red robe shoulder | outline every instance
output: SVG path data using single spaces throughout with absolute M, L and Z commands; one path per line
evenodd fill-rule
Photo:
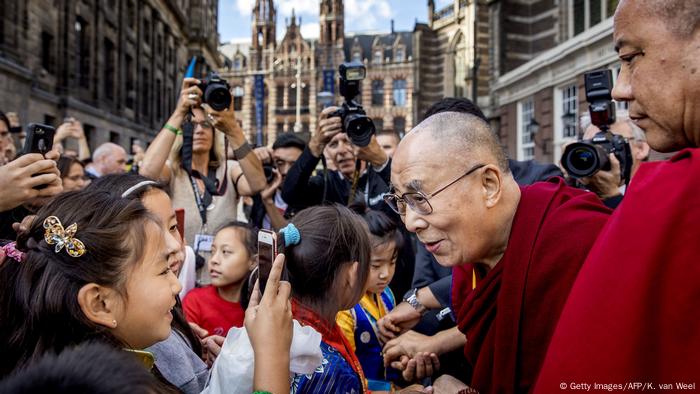
M 700 149 L 690 149 L 681 152 L 667 162 L 643 164 L 634 178 L 624 200 L 601 233 L 579 274 L 562 314 L 548 351 L 536 388 L 537 393 L 559 392 L 559 384 L 570 382 L 605 383 L 646 382 L 657 388 L 663 383 L 695 383 L 700 376 Z

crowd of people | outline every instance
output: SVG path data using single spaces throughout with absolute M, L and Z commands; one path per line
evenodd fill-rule
M 354 146 L 333 106 L 323 110 L 308 143 L 293 133 L 282 133 L 267 147 L 251 147 L 233 109 L 215 110 L 204 102 L 197 78 L 184 78 L 176 108 L 149 146 L 131 151 L 109 142 L 91 152 L 80 120 L 69 116 L 56 130 L 50 152 L 23 152 L 25 133 L 16 113 L 0 114 L 0 392 L 209 393 L 230 392 L 211 382 L 238 375 L 235 392 L 284 393 L 551 393 L 599 383 L 597 390 L 623 389 L 631 382 L 643 382 L 649 387 L 694 388 L 700 375 L 700 322 L 694 318 L 700 297 L 696 219 L 700 219 L 699 187 L 693 176 L 700 168 L 700 3 L 677 0 L 620 0 L 614 19 L 614 40 L 622 66 L 612 96 L 630 105 L 609 129 L 629 143 L 631 162 L 627 180 L 616 154 L 610 153 L 610 166 L 588 177 L 571 177 L 555 165 L 508 159 L 484 112 L 466 98 L 444 98 L 433 105 L 406 136 L 380 129 L 364 147 Z M 279 251 L 267 277 L 259 265 L 259 229 L 276 233 Z M 581 117 L 580 136 L 586 140 L 600 131 L 586 114 Z M 649 162 L 650 150 L 675 153 L 669 160 Z

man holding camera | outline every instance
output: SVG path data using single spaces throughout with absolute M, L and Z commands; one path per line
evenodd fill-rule
M 368 145 L 362 148 L 357 147 L 343 130 L 342 119 L 338 116 L 331 116 L 340 108 L 336 107 L 328 107 L 320 113 L 318 131 L 312 137 L 307 147 L 288 173 L 283 187 L 282 198 L 295 210 L 300 210 L 310 206 L 331 202 L 347 205 L 360 195 L 370 208 L 381 209 L 384 204 L 381 196 L 389 190 L 390 161 L 373 135 Z M 323 151 L 326 146 L 338 170 L 314 176 L 312 174 L 323 155 Z M 357 160 L 369 162 L 369 168 L 363 169 Z
M 620 162 L 613 153 L 609 154 L 610 170 L 600 170 L 590 177 L 585 177 L 577 180 L 589 190 L 596 193 L 606 206 L 614 209 L 621 203 L 626 187 L 626 180 L 621 177 Z M 630 119 L 627 111 L 617 111 L 616 120 L 610 127 L 611 133 L 624 137 L 630 147 L 630 158 L 632 162 L 628 181 L 630 181 L 637 171 L 641 163 L 648 159 L 650 149 L 643 131 Z M 580 117 L 581 128 L 584 132 L 583 139 L 590 140 L 601 130 L 592 124 L 590 115 L 586 113 Z
M 306 147 L 306 143 L 294 133 L 279 134 L 271 149 L 267 147 L 256 148 L 255 152 L 263 164 L 267 182 L 266 188 L 253 197 L 253 204 L 250 216 L 250 222 L 258 228 L 273 229 L 278 230 L 287 225 L 285 215 L 288 205 L 282 197 L 282 186 L 289 170 L 299 158 Z
M 645 132 L 650 147 L 661 152 L 681 151 L 668 161 L 642 164 L 626 194 L 624 202 L 611 218 L 589 255 L 572 290 L 552 340 L 535 392 L 549 393 L 557 390 L 562 381 L 648 382 L 652 389 L 662 383 L 677 382 L 673 389 L 694 388 L 700 376 L 700 320 L 697 315 L 700 299 L 700 267 L 697 263 L 700 250 L 698 224 L 700 220 L 700 181 L 700 61 L 700 2 L 680 0 L 621 0 L 614 18 L 614 42 L 623 66 L 612 94 L 615 99 L 629 102 L 630 118 Z

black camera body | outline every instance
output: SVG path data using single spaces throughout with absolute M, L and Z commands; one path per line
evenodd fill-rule
M 615 107 L 611 94 L 613 86 L 611 70 L 600 70 L 584 74 L 586 95 L 592 124 L 596 126 L 601 130 L 592 139 L 578 141 L 567 146 L 562 157 L 562 165 L 569 175 L 574 178 L 590 177 L 600 170 L 609 171 L 611 167 L 609 156 L 612 152 L 620 163 L 621 178 L 624 182 L 629 180 L 633 160 L 630 146 L 625 137 L 611 133 L 609 126 L 616 122 Z
M 230 86 L 226 80 L 220 77 L 218 73 L 212 72 L 205 78 L 204 78 L 198 86 L 203 93 L 202 101 L 217 111 L 221 111 L 230 107 L 232 101 L 232 97 L 230 91 Z
M 371 118 L 369 118 L 361 105 L 355 101 L 355 97 L 360 93 L 360 86 L 366 75 L 366 68 L 361 62 L 350 62 L 339 65 L 339 71 L 340 93 L 345 100 L 340 109 L 330 115 L 342 118 L 343 130 L 348 136 L 352 143 L 357 146 L 362 147 L 369 145 L 371 138 L 375 133 L 375 126 Z
M 266 181 L 268 185 L 272 183 L 274 179 L 275 175 L 274 174 L 274 166 L 270 164 L 264 164 L 263 167 L 264 175 L 266 179 Z

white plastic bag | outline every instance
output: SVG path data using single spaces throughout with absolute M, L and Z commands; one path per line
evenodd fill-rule
M 234 393 L 249 394 L 253 392 L 254 354 L 245 328 L 232 328 L 228 334 L 220 352 L 211 368 L 209 380 L 206 387 L 202 393 L 213 394 Z M 323 358 L 320 348 L 321 334 L 308 326 L 302 326 L 294 319 L 293 324 L 293 337 L 290 352 L 290 377 L 294 374 L 311 374 L 320 366 Z

